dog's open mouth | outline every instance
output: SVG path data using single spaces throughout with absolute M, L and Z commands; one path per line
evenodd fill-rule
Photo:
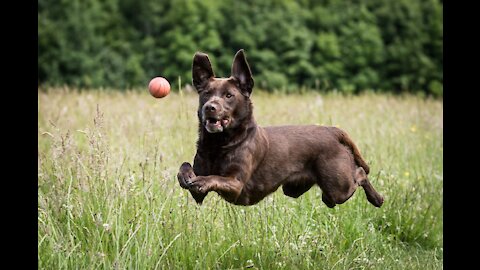
M 205 127 L 208 132 L 212 133 L 221 132 L 227 127 L 230 122 L 230 119 L 227 117 L 221 118 L 208 117 L 205 121 Z

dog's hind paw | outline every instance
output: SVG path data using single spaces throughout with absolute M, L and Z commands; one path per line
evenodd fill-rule
M 379 194 L 376 194 L 376 196 L 367 196 L 367 200 L 376 207 L 381 207 L 383 205 L 384 201 L 384 197 Z

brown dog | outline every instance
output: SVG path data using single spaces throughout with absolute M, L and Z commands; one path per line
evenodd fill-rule
M 296 198 L 303 194 L 316 184 L 322 189 L 322 201 L 331 208 L 348 200 L 359 185 L 364 188 L 368 201 L 377 207 L 382 205 L 383 197 L 377 193 L 367 178 L 369 169 L 356 146 L 345 132 L 338 128 L 312 125 L 296 126 L 261 127 L 257 125 L 252 113 L 252 104 L 250 98 L 254 84 L 251 72 L 243 51 L 239 50 L 235 56 L 230 78 L 215 78 L 208 56 L 203 53 L 195 53 L 192 67 L 193 83 L 199 94 L 198 118 L 199 122 L 199 135 L 193 168 L 188 162 L 182 163 L 177 177 L 181 187 L 189 190 L 197 203 L 201 204 L 208 192 L 215 191 L 228 202 L 238 205 L 254 205 L 281 186 L 285 195 Z

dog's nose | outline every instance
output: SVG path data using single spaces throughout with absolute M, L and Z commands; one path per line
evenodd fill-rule
M 211 104 L 206 104 L 205 107 L 205 112 L 214 112 L 218 110 L 217 105 L 213 104 L 215 103 L 209 103 Z

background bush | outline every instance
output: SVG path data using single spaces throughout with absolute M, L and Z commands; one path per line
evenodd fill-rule
M 383 1 L 379 0 L 347 1 L 325 0 L 321 1 L 307 0 L 298 1 L 280 0 L 253 1 L 173 0 L 160 1 L 110 0 L 101 1 L 91 0 L 54 1 L 50 0 L 38 0 L 38 78 L 40 86 L 68 85 L 81 88 L 93 88 L 104 87 L 122 89 L 146 86 L 152 77 L 161 75 L 169 79 L 176 90 L 179 76 L 183 83 L 190 83 L 192 56 L 197 51 L 203 51 L 211 55 L 213 64 L 218 76 L 228 76 L 234 53 L 241 48 L 245 49 L 258 86 L 268 90 L 280 89 L 297 92 L 301 87 L 322 90 L 333 90 L 356 93 L 365 90 L 404 92 L 421 92 L 438 96 L 443 96 L 443 2 L 436 0 L 417 1 L 413 0 Z

